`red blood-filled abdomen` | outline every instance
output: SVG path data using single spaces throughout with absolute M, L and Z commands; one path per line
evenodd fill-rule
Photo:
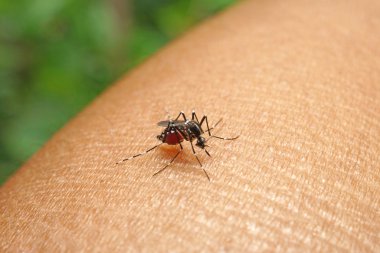
M 166 136 L 164 142 L 170 145 L 175 145 L 183 141 L 184 139 L 182 135 L 178 132 L 177 131 L 177 135 L 175 132 L 168 132 Z

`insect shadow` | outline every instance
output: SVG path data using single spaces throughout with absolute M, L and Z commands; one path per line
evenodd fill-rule
M 153 174 L 153 177 L 165 170 L 169 166 L 173 163 L 178 156 L 183 150 L 182 142 L 187 141 L 191 144 L 192 152 L 202 169 L 206 177 L 210 182 L 210 177 L 206 171 L 203 167 L 198 157 L 194 147 L 193 141 L 196 141 L 195 146 L 205 151 L 206 154 L 211 157 L 210 153 L 207 151 L 206 147 L 210 147 L 205 143 L 211 138 L 215 138 L 223 140 L 233 140 L 237 139 L 240 135 L 230 138 L 222 137 L 210 134 L 213 129 L 223 120 L 221 118 L 213 127 L 209 127 L 208 119 L 206 115 L 203 116 L 199 122 L 199 120 L 195 112 L 192 111 L 191 121 L 187 119 L 185 114 L 181 111 L 177 117 L 173 120 L 167 120 L 158 122 L 157 125 L 165 128 L 160 135 L 157 135 L 157 139 L 162 142 L 154 146 L 143 152 L 124 159 L 116 164 L 120 164 L 121 163 L 146 154 L 151 151 L 155 149 L 163 144 L 174 145 L 179 145 L 180 149 L 178 151 L 170 161 L 161 169 Z M 208 137 L 207 139 L 202 135 L 208 132 Z M 207 129 L 203 131 L 202 125 L 206 125 Z

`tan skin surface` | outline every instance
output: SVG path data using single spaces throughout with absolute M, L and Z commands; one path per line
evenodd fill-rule
M 380 251 L 380 60 L 380 6 L 378 1 L 343 1 L 339 3 L 315 1 L 249 1 L 243 2 L 186 34 L 136 69 L 107 91 L 59 132 L 2 187 L 0 198 L 0 244 L 2 252 L 43 251 L 136 252 L 218 252 L 243 252 L 296 250 L 369 252 Z M 117 165 L 117 161 L 145 150 L 158 143 L 155 136 L 163 130 L 155 122 L 167 119 L 167 110 L 174 118 L 181 109 L 189 116 L 193 108 L 201 116 L 207 113 L 211 125 L 223 116 L 223 122 L 214 133 L 224 136 L 242 135 L 239 139 L 231 142 L 214 139 L 209 141 L 211 158 L 197 148 L 200 158 L 212 181 L 207 180 L 192 154 L 190 144 L 184 141 L 184 151 L 173 164 L 157 176 L 151 176 L 171 160 L 179 147 L 164 145 L 148 155 Z

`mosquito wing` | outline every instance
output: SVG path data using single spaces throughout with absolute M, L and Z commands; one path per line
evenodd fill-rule
M 157 123 L 157 125 L 163 127 L 167 127 L 170 123 L 173 126 L 179 126 L 184 124 L 186 122 L 184 121 L 180 121 L 176 120 L 178 121 L 172 120 L 173 121 L 167 120 L 163 121 L 161 121 Z

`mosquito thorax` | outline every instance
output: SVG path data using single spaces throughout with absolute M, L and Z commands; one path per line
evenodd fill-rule
M 197 122 L 190 120 L 192 121 L 187 121 L 186 124 L 188 128 L 189 135 L 193 135 L 191 136 L 198 138 L 203 132 L 202 128 L 200 126 Z

